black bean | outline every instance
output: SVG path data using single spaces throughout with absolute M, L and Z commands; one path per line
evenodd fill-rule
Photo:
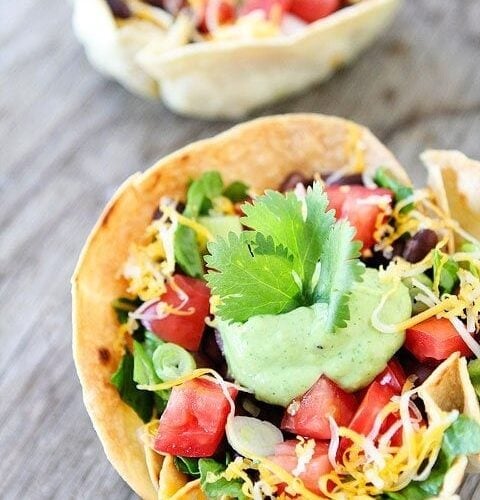
M 111 11 L 116 18 L 125 19 L 131 17 L 132 13 L 128 5 L 122 0 L 107 0 L 107 4 L 109 5 Z
M 332 181 L 328 180 L 332 177 L 332 174 L 325 174 L 321 176 L 325 181 L 327 185 L 360 185 L 364 186 L 362 175 L 360 174 L 352 174 L 343 176 L 339 178 L 335 176 Z
M 417 233 L 405 243 L 405 247 L 403 251 L 403 258 L 409 262 L 416 263 L 420 261 L 435 247 L 438 242 L 438 236 L 433 230 L 425 229 Z
M 152 220 L 156 220 L 161 218 L 163 214 L 159 207 L 157 207 L 154 212 L 152 216 Z M 182 202 L 176 202 L 175 207 L 176 211 L 182 214 L 185 209 L 185 204 Z
M 313 179 L 305 177 L 302 173 L 295 171 L 286 177 L 279 187 L 279 191 L 284 192 L 290 191 L 294 190 L 298 183 L 305 185 L 306 186 L 313 184 Z

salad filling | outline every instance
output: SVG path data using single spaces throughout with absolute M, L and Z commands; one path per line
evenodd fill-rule
M 478 383 L 480 291 L 480 242 L 438 207 L 432 193 L 400 183 L 387 169 L 379 167 L 373 178 L 335 174 L 307 179 L 297 172 L 279 181 L 279 189 L 257 194 L 240 180 L 226 186 L 218 171 L 207 172 L 190 183 L 185 201 L 162 198 L 142 241 L 135 243 L 121 271 L 126 283 L 125 294 L 114 302 L 122 334 L 127 337 L 126 353 L 111 380 L 122 398 L 146 422 L 140 437 L 148 452 L 146 461 L 162 456 L 173 472 L 188 480 L 184 488 L 198 488 L 198 495 L 208 498 L 390 498 L 394 499 L 429 498 L 440 494 L 449 470 L 461 466 L 464 456 L 480 452 L 480 424 L 459 410 L 431 404 L 423 382 L 434 372 L 457 364 L 460 371 L 468 358 L 471 381 Z M 180 490 L 172 498 L 186 498 L 186 489 Z M 169 498 L 159 489 L 159 498 Z
M 132 19 L 148 23 L 162 30 L 172 24 L 187 35 L 186 43 L 224 39 L 264 38 L 297 33 L 310 23 L 326 17 L 338 10 L 356 2 L 337 0 L 107 0 L 107 4 L 119 25 L 124 25 Z

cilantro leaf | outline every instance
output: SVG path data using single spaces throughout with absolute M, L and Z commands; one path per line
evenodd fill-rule
M 253 204 L 245 204 L 242 208 L 245 214 L 241 222 L 250 229 L 239 236 L 230 233 L 227 240 L 218 239 L 207 246 L 211 255 L 205 258 L 209 270 L 206 279 L 214 294 L 219 295 L 221 303 L 217 314 L 226 321 L 243 322 L 256 315 L 285 313 L 301 306 L 309 306 L 318 301 L 329 303 L 329 325 L 331 329 L 344 325 L 348 317 L 348 298 L 353 282 L 360 279 L 363 268 L 358 260 L 359 243 L 351 241 L 354 233 L 347 221 L 336 222 L 332 211 L 327 211 L 328 200 L 319 183 L 315 183 L 307 191 L 304 199 L 300 199 L 292 192 L 284 194 L 268 190 L 265 195 L 258 197 Z
M 361 243 L 357 241 L 351 241 L 356 231 L 345 221 L 339 221 L 333 228 L 325 242 L 323 253 L 324 257 L 321 262 L 319 278 L 315 291 L 317 302 L 329 302 L 327 328 L 330 332 L 336 327 L 344 327 L 349 318 L 348 301 L 352 282 L 361 278 L 365 268 L 358 258 L 360 254 Z
M 386 168 L 382 167 L 377 169 L 374 178 L 374 182 L 380 187 L 386 188 L 391 190 L 394 194 L 394 198 L 397 203 L 407 198 L 413 194 L 413 189 L 409 186 L 402 184 L 396 180 Z M 411 203 L 402 208 L 401 213 L 407 213 L 413 209 L 414 207 L 413 203 Z
M 136 384 L 133 378 L 134 374 L 134 358 L 132 354 L 127 351 L 121 361 L 116 372 L 112 375 L 111 380 L 112 384 L 116 387 L 119 392 L 121 399 L 133 409 L 140 417 L 144 422 L 148 422 L 151 418 L 153 410 L 153 406 L 154 402 L 152 393 L 147 391 L 142 391 L 136 388 Z
M 334 220 L 333 212 L 326 212 L 328 200 L 318 183 L 308 189 L 305 199 L 306 217 L 304 221 L 304 209 L 302 201 L 291 191 L 285 195 L 275 191 L 267 191 L 265 195 L 258 198 L 254 204 L 245 204 L 243 210 L 246 216 L 242 218 L 242 224 L 258 232 L 271 237 L 276 245 L 280 245 L 287 249 L 293 258 L 293 268 L 303 285 L 302 294 L 306 302 L 311 302 L 311 281 L 322 250 L 322 245 Z
M 217 477 L 225 470 L 226 466 L 212 459 L 205 459 L 203 458 L 198 461 L 198 466 L 200 474 L 200 483 L 203 491 L 209 499 L 216 499 L 225 496 L 232 499 L 244 500 L 246 497 L 242 491 L 242 486 L 243 484 L 241 480 L 228 480 L 223 477 Z
M 251 232 L 244 232 L 239 235 L 232 232 L 228 234 L 228 241 L 220 238 L 208 244 L 211 255 L 204 257 L 211 271 L 205 276 L 214 294 L 220 295 L 222 302 L 218 309 L 219 316 L 237 322 L 243 322 L 253 315 L 266 314 L 281 314 L 301 305 L 299 287 L 292 272 L 292 258 L 284 248 L 275 245 L 271 238 L 267 239 L 259 233 L 254 237 Z

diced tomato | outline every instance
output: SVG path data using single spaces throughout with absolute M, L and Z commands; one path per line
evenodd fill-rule
M 399 362 L 395 359 L 391 359 L 388 363 L 384 371 L 377 376 L 376 379 L 381 385 L 388 385 L 394 389 L 399 395 L 406 381 L 406 376 L 402 367 Z
M 293 0 L 290 10 L 291 13 L 297 16 L 305 21 L 310 23 L 327 16 L 339 9 L 342 2 L 341 0 Z
M 208 457 L 213 455 L 217 449 L 224 435 L 226 422 L 230 409 L 229 403 L 219 385 L 211 381 L 196 378 L 173 388 L 165 410 L 161 417 L 154 445 L 155 450 L 159 452 L 188 457 Z M 235 398 L 237 393 L 235 389 L 229 388 L 230 395 Z
M 404 346 L 421 362 L 432 360 L 442 361 L 449 357 L 454 352 L 459 351 L 462 356 L 471 356 L 472 353 L 455 328 L 448 319 L 444 318 L 437 319 L 433 317 L 418 324 L 406 330 L 406 338 Z
M 381 411 L 390 401 L 392 397 L 399 393 L 390 385 L 383 385 L 379 382 L 376 379 L 369 387 L 358 409 L 350 423 L 349 428 L 354 431 L 365 436 L 367 436 L 373 428 L 376 417 Z
M 209 12 L 213 5 L 211 1 L 208 0 L 201 4 L 197 8 L 197 22 L 199 30 L 204 33 L 209 33 L 209 26 L 207 16 L 210 15 L 217 16 L 213 18 L 217 24 L 220 25 L 232 22 L 235 20 L 236 14 L 235 8 L 233 4 L 227 0 L 219 2 L 217 10 L 214 12 Z
M 318 481 L 321 476 L 330 472 L 333 468 L 328 458 L 328 443 L 317 441 L 312 459 L 306 466 L 306 470 L 299 475 L 307 488 L 317 494 L 321 494 L 318 487 Z M 293 470 L 297 467 L 298 461 L 295 450 L 296 444 L 299 442 L 295 440 L 288 440 L 276 446 L 274 456 L 270 457 L 270 460 L 279 465 L 288 472 L 292 473 Z
M 363 242 L 363 246 L 364 250 L 369 249 L 375 244 L 374 235 L 377 220 L 382 213 L 382 209 L 375 198 L 380 196 L 385 197 L 391 202 L 393 198 L 392 192 L 386 189 L 380 188 L 371 189 L 363 186 L 353 185 L 344 185 L 340 186 L 328 186 L 325 188 L 329 201 L 329 208 L 336 210 L 336 219 L 347 219 L 356 230 L 356 234 L 355 238 Z
M 240 14 L 243 15 L 247 14 L 255 10 L 261 10 L 265 12 L 268 18 L 272 15 L 272 9 L 277 8 L 281 14 L 289 10 L 292 0 L 246 0 L 243 4 L 240 10 Z
M 284 415 L 281 426 L 282 429 L 299 435 L 319 439 L 328 439 L 331 437 L 329 417 L 332 417 L 339 426 L 348 426 L 355 413 L 358 404 L 355 396 L 342 390 L 333 382 L 323 375 L 299 400 L 295 400 L 287 409 Z M 299 408 L 295 412 L 295 405 Z
M 180 307 L 183 299 L 181 290 L 185 293 L 188 299 L 181 309 L 184 314 L 179 315 L 172 313 L 162 319 L 142 319 L 143 325 L 163 340 L 175 343 L 189 350 L 194 351 L 198 350 L 205 327 L 205 319 L 209 313 L 209 304 L 210 292 L 207 286 L 203 281 L 176 273 L 174 280 L 175 286 L 168 285 L 167 290 L 158 300 L 174 307 Z M 151 305 L 141 313 L 146 318 L 150 316 L 155 317 L 158 302 Z M 185 314 L 191 310 L 192 314 Z

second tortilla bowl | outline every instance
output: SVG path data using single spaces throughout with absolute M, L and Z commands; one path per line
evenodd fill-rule
M 119 0 L 111 3 L 124 3 L 130 14 L 127 18 L 120 18 L 113 13 L 106 0 L 77 0 L 75 4 L 74 25 L 77 36 L 85 47 L 87 55 L 92 64 L 105 74 L 114 78 L 132 91 L 146 97 L 161 98 L 169 108 L 178 113 L 205 118 L 237 118 L 245 115 L 258 107 L 304 90 L 311 85 L 326 80 L 340 67 L 351 62 L 368 46 L 373 42 L 391 21 L 400 4 L 400 0 L 359 0 L 310 24 L 290 30 L 286 35 L 274 27 L 257 29 L 255 15 L 264 11 L 256 11 L 244 17 L 251 20 L 245 27 L 235 28 L 232 34 L 213 37 L 197 32 L 189 17 L 180 13 L 176 17 L 167 11 L 137 0 Z M 228 5 L 240 3 L 228 0 Z M 276 2 L 263 2 L 269 5 Z
M 480 165 L 455 152 L 428 152 L 425 156 L 433 189 L 413 190 L 407 175 L 392 154 L 365 128 L 340 118 L 303 114 L 263 118 L 239 126 L 219 136 L 192 144 L 165 158 L 150 169 L 127 180 L 108 205 L 86 243 L 73 278 L 74 357 L 88 411 L 108 457 L 120 474 L 142 498 L 259 498 L 268 497 L 339 498 L 341 494 L 364 491 L 371 497 L 404 498 L 416 487 L 425 497 L 454 495 L 468 466 L 478 467 L 480 410 L 473 383 L 477 383 L 474 336 L 463 340 L 464 329 L 470 328 L 471 306 L 465 294 L 479 264 L 478 227 L 463 229 L 463 213 L 479 215 L 474 200 L 466 196 L 462 176 L 466 163 L 473 180 L 480 176 Z M 319 248 L 321 266 L 316 269 L 316 285 L 342 277 L 328 295 L 318 292 L 310 305 L 292 291 L 288 304 L 274 310 L 262 291 L 246 304 L 240 286 L 248 286 L 248 277 L 230 280 L 231 262 L 264 262 L 267 268 L 279 261 L 275 279 L 282 280 L 282 291 L 290 291 L 302 281 L 293 246 L 276 240 L 285 237 L 286 218 L 272 222 L 282 214 L 290 214 L 298 243 L 305 225 L 325 222 L 332 240 L 342 234 L 334 252 Z M 206 287 L 188 255 L 167 251 L 179 228 L 185 227 L 199 253 L 209 255 L 207 280 L 212 292 L 212 315 L 206 328 L 191 327 L 186 339 L 177 337 L 181 322 L 172 329 L 164 322 L 188 317 L 202 309 L 201 300 Z M 434 260 L 457 263 L 455 288 L 446 293 L 447 279 L 440 280 Z M 158 281 L 137 279 L 140 262 L 152 264 L 163 273 Z M 347 305 L 350 316 L 329 330 L 323 320 L 343 314 L 333 303 Z M 221 343 L 228 368 L 226 374 L 214 358 L 212 343 Z M 434 231 L 437 240 L 415 257 L 418 239 Z M 314 345 L 305 341 L 313 332 L 302 326 L 308 317 L 322 330 Z M 389 294 L 396 296 L 392 322 L 376 310 L 379 303 L 386 312 Z M 451 340 L 437 343 L 430 330 L 417 326 L 435 320 L 434 334 Z M 324 192 L 336 206 L 337 221 L 326 210 Z M 237 235 L 239 210 L 250 233 Z M 349 219 L 364 245 L 352 243 L 353 231 L 343 218 Z M 335 263 L 334 254 L 339 258 L 338 274 L 321 274 Z M 167 349 L 176 353 L 170 366 L 160 354 Z M 351 325 L 361 320 L 362 336 L 356 335 Z M 375 340 L 375 350 L 368 350 L 362 339 Z M 398 228 L 408 228 L 409 234 L 393 238 Z M 314 404 L 320 420 L 304 410 Z M 285 334 L 296 338 L 284 351 Z M 386 397 L 385 406 L 375 407 L 372 401 Z M 447 323 L 459 328 L 451 339 Z M 248 341 L 253 337 L 261 339 L 253 350 Z M 186 299 L 199 295 L 193 309 Z M 358 282 L 355 270 L 367 266 Z M 457 312 L 460 299 L 467 318 Z M 198 443 L 208 443 L 214 449 L 198 448 Z M 298 344 L 303 342 L 304 355 L 298 356 Z M 361 380 L 352 378 L 353 371 L 363 374 Z M 396 239 L 404 242 L 393 254 Z M 433 484 L 429 472 L 442 479 Z M 213 236 L 220 226 L 224 237 Z M 192 424 L 204 421 L 203 431 Z M 345 352 L 354 357 L 345 364 Z M 247 205 L 237 205 L 247 195 Z M 165 366 L 177 375 L 166 375 Z M 368 225 L 373 234 L 361 232 Z M 282 357 L 288 350 L 296 356 Z M 327 399 L 331 409 L 321 405 Z

